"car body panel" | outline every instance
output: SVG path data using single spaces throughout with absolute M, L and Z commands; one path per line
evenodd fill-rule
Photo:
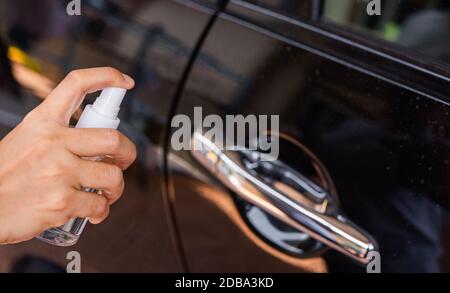
M 448 245 L 443 232 L 448 225 L 449 196 L 446 177 L 449 173 L 448 156 L 449 68 L 402 50 L 390 47 L 383 51 L 378 47 L 371 47 L 371 38 L 364 42 L 362 37 L 347 38 L 341 34 L 327 30 L 327 26 L 320 22 L 290 18 L 244 1 L 232 0 L 217 21 L 207 38 L 201 52 L 215 62 L 216 66 L 209 66 L 200 59 L 196 62 L 179 105 L 177 113 L 193 117 L 193 107 L 202 107 L 204 117 L 208 114 L 229 115 L 280 115 L 281 131 L 307 147 L 322 161 L 332 177 L 343 208 L 349 218 L 368 232 L 376 239 L 380 247 L 382 272 L 436 272 L 446 270 Z M 245 233 L 252 228 L 241 218 L 241 222 L 232 219 L 239 211 L 234 195 L 193 159 L 188 151 L 172 153 L 178 160 L 184 171 L 173 171 L 172 178 L 177 216 L 189 266 L 192 271 L 319 271 L 323 270 L 364 272 L 365 268 L 357 265 L 345 257 L 330 251 L 321 258 L 300 259 L 294 264 L 287 254 L 264 249 L 259 242 L 263 239 L 255 233 Z M 285 156 L 292 158 L 300 154 L 292 153 Z

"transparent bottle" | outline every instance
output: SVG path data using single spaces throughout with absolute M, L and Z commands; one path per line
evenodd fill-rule
M 120 123 L 120 119 L 118 117 L 120 106 L 126 93 L 126 89 L 118 88 L 105 88 L 100 95 L 92 105 L 87 105 L 82 114 L 75 128 L 104 128 L 117 129 Z M 45 231 L 36 238 L 40 240 L 53 245 L 65 247 L 75 245 L 80 237 L 83 230 L 88 221 L 88 218 L 75 218 L 70 220 L 62 226 L 49 229 Z M 97 193 L 101 196 L 101 191 L 87 187 L 83 188 L 87 192 Z M 103 158 L 85 158 L 91 160 L 100 160 Z

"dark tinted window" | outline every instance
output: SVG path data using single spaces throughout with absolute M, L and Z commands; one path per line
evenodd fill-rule
M 324 3 L 324 15 L 327 20 L 352 28 L 360 30 L 421 53 L 440 61 L 450 64 L 450 0 L 394 0 L 384 1 L 342 0 L 338 1 L 334 0 L 326 0 Z

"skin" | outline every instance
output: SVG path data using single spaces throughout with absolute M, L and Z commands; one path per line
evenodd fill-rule
M 130 140 L 118 131 L 107 129 L 77 129 L 69 128 L 69 121 L 74 112 L 79 108 L 86 94 L 95 92 L 106 87 L 117 87 L 129 89 L 134 88 L 134 80 L 114 68 L 94 68 L 73 71 L 57 86 L 44 102 L 27 115 L 21 123 L 0 142 L 0 244 L 10 244 L 30 240 L 49 228 L 60 226 L 73 217 L 88 217 L 93 224 L 98 224 L 105 220 L 109 213 L 109 207 L 121 197 L 124 189 L 123 172 L 136 160 L 136 148 Z M 81 158 L 86 157 L 95 157 L 109 155 L 114 163 L 96 162 Z M 103 191 L 102 196 L 82 191 L 83 185 Z

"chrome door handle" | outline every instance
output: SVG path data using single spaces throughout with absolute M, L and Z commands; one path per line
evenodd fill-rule
M 377 245 L 370 235 L 358 227 L 343 215 L 338 203 L 330 193 L 307 178 L 280 161 L 269 162 L 260 160 L 260 153 L 256 151 L 243 150 L 233 151 L 222 151 L 209 139 L 201 133 L 196 131 L 193 136 L 192 143 L 192 156 L 220 181 L 242 199 L 256 206 L 295 229 L 306 233 L 318 241 L 364 264 L 369 263 L 368 254 L 377 249 Z M 295 188 L 286 188 L 283 182 L 289 182 L 290 186 Z

